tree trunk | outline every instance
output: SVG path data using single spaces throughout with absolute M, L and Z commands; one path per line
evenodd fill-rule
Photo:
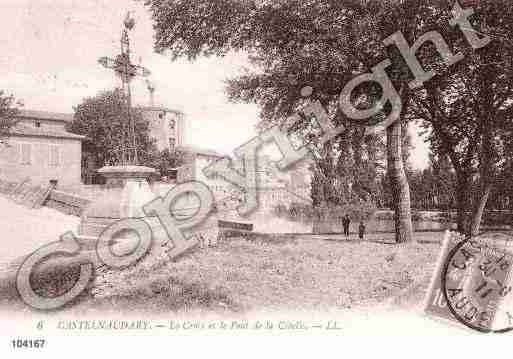
M 411 217 L 410 196 L 409 186 L 404 168 L 402 154 L 402 136 L 401 121 L 397 120 L 387 128 L 387 168 L 390 181 L 393 200 L 396 238 L 397 243 L 406 242 L 412 240 L 413 234 L 413 230 Z
M 466 218 L 466 213 L 468 202 L 470 181 L 467 175 L 462 173 L 457 173 L 457 183 L 456 194 L 457 216 L 456 220 L 457 224 L 457 231 L 461 233 L 467 233 Z
M 480 194 L 479 198 L 476 202 L 473 213 L 471 225 L 471 230 L 470 232 L 471 236 L 477 236 L 479 233 L 480 226 L 485 207 L 492 188 L 491 184 L 486 184 Z
M 493 139 L 492 141 L 493 135 L 489 126 L 484 126 L 482 143 L 480 151 L 480 162 L 479 166 L 480 178 L 480 185 L 481 189 L 478 198 L 476 198 L 472 216 L 472 220 L 469 233 L 471 236 L 475 236 L 479 234 L 479 230 L 483 214 L 492 188 L 493 179 L 495 173 L 494 168 L 493 154 L 494 152 Z

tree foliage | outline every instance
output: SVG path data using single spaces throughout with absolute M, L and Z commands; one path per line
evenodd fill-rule
M 230 51 L 242 51 L 248 55 L 250 67 L 243 75 L 227 80 L 228 97 L 234 101 L 255 103 L 260 107 L 261 129 L 277 124 L 284 124 L 286 118 L 300 109 L 306 100 L 300 96 L 301 87 L 310 86 L 315 90 L 311 99 L 319 100 L 326 109 L 335 126 L 345 125 L 347 131 L 323 146 L 316 142 L 319 132 L 311 118 L 305 117 L 291 132 L 298 134 L 311 149 L 315 166 L 312 193 L 314 202 L 335 204 L 371 199 L 377 186 L 378 146 L 371 146 L 381 140 L 376 136 L 363 136 L 363 129 L 351 125 L 337 106 L 340 93 L 345 84 L 357 74 L 368 71 L 386 55 L 378 27 L 382 16 L 389 6 L 388 2 L 352 0 L 348 1 L 323 0 L 301 1 L 198 1 L 167 1 L 154 0 L 146 2 L 151 10 L 156 34 L 155 49 L 160 52 L 168 51 L 173 58 L 184 57 L 195 59 L 199 56 L 221 56 Z M 368 95 L 361 103 L 362 107 L 374 105 L 372 100 L 379 97 L 379 86 L 362 86 Z M 403 179 L 397 187 L 407 196 L 408 190 L 404 172 L 393 171 L 395 179 Z M 409 205 L 406 197 L 401 214 L 406 222 L 411 222 L 408 215 Z M 411 237 L 411 230 L 405 229 L 404 241 Z M 362 97 L 356 90 L 355 99 Z M 400 152 L 395 158 L 402 159 Z
M 156 169 L 162 176 L 166 176 L 169 170 L 177 167 L 183 164 L 184 160 L 184 154 L 176 150 L 172 152 L 168 149 L 164 149 L 163 151 L 158 152 L 151 156 L 149 160 L 145 165 Z
M 450 162 L 446 157 L 439 158 L 431 154 L 429 166 L 423 170 L 411 172 L 409 178 L 412 191 L 412 207 L 419 210 L 438 210 L 449 211 L 455 208 L 456 203 L 455 199 L 456 193 L 456 177 Z
M 471 17 L 472 28 L 479 33 L 490 35 L 494 39 L 487 47 L 475 51 L 466 40 L 461 29 L 448 26 L 454 1 L 440 0 L 390 0 L 386 1 L 290 0 L 222 0 L 218 1 L 182 0 L 150 0 L 145 3 L 150 7 L 156 33 L 155 48 L 161 52 L 167 51 L 173 57 L 221 56 L 230 51 L 242 51 L 248 54 L 251 65 L 244 74 L 227 81 L 227 92 L 231 100 L 257 103 L 261 110 L 262 128 L 281 123 L 305 103 L 299 90 L 307 85 L 315 89 L 313 97 L 323 103 L 335 125 L 349 124 L 337 106 L 338 95 L 346 83 L 359 74 L 368 72 L 375 65 L 388 57 L 393 64 L 386 70 L 401 96 L 403 110 L 400 122 L 422 119 L 429 133 L 432 150 L 439 158 L 450 158 L 457 180 L 458 227 L 463 232 L 465 213 L 475 180 L 479 181 L 478 200 L 474 211 L 477 215 L 492 187 L 504 182 L 504 175 L 511 172 L 511 120 L 513 115 L 512 44 L 508 39 L 513 31 L 513 12 L 509 0 L 484 0 L 462 3 L 463 7 L 473 6 L 476 14 Z M 413 90 L 407 85 L 414 77 L 396 46 L 384 46 L 383 40 L 397 31 L 401 32 L 410 46 L 422 35 L 430 31 L 440 32 L 454 53 L 462 52 L 465 58 L 455 65 L 447 66 L 432 44 L 428 42 L 417 51 L 416 55 L 425 70 L 434 70 L 437 75 L 418 88 Z M 324 146 L 312 146 L 313 157 L 318 160 L 314 181 L 320 181 L 319 199 L 336 193 L 335 180 L 322 182 L 323 178 L 343 178 L 348 159 L 345 142 L 359 137 L 357 132 L 343 134 Z M 401 154 L 393 153 L 390 141 L 388 153 L 392 192 L 404 197 L 407 187 L 398 164 Z M 370 107 L 380 95 L 380 86 L 365 85 L 352 94 L 362 107 Z M 316 135 L 309 118 L 305 119 L 296 131 L 311 144 Z M 402 133 L 396 126 L 387 136 L 392 140 Z M 409 203 L 395 197 L 396 206 L 404 210 Z M 337 195 L 343 197 L 343 185 Z M 476 214 L 473 222 L 480 221 Z M 346 180 L 346 187 L 353 182 Z M 405 211 L 399 214 L 408 217 Z
M 74 108 L 75 112 L 74 119 L 68 129 L 70 132 L 86 136 L 89 140 L 86 145 L 86 151 L 92 153 L 96 162 L 99 166 L 106 165 L 118 165 L 123 163 L 123 149 L 128 147 L 127 138 L 128 129 L 127 114 L 127 98 L 121 89 L 116 89 L 112 91 L 104 91 L 93 97 L 84 99 L 82 103 Z M 139 109 L 133 108 L 130 113 L 135 123 L 136 143 L 140 164 L 152 163 L 157 153 L 153 140 L 149 136 L 148 122 L 144 119 Z
M 4 91 L 0 89 L 0 143 L 2 143 L 5 138 L 8 137 L 10 129 L 15 125 L 17 120 L 16 116 L 18 112 L 18 108 L 22 105 L 18 100 L 17 102 L 13 95 L 6 95 Z
M 458 227 L 460 231 L 468 231 L 470 219 L 466 215 L 470 203 L 474 202 L 473 233 L 477 231 L 486 202 L 492 188 L 501 182 L 511 161 L 513 154 L 508 146 L 513 128 L 513 43 L 506 37 L 513 31 L 513 14 L 509 1 L 482 0 L 475 3 L 475 14 L 471 19 L 472 27 L 481 36 L 490 36 L 492 41 L 486 46 L 477 50 L 472 49 L 460 32 L 444 28 L 440 30 L 452 48 L 454 53 L 461 52 L 465 55 L 464 59 L 448 69 L 443 67 L 439 58 L 433 58 L 426 49 L 418 55 L 426 63 L 428 57 L 430 66 L 435 67 L 440 74 L 431 80 L 412 97 L 409 116 L 422 119 L 428 131 L 432 151 L 437 155 L 446 156 L 450 159 L 457 178 Z M 441 8 L 431 22 L 447 22 L 450 15 L 447 9 Z

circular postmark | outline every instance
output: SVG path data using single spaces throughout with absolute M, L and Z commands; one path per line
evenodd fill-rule
M 513 238 L 504 236 L 498 241 L 496 236 L 484 236 L 464 240 L 460 242 L 450 251 L 444 264 L 441 278 L 442 289 L 449 311 L 459 322 L 470 328 L 483 333 L 504 333 L 513 331 L 513 294 L 512 290 L 513 282 Z

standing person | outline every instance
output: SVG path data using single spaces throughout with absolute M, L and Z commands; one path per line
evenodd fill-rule
M 349 236 L 350 220 L 349 215 L 348 217 L 347 213 L 343 219 L 344 233 L 344 235 Z
M 359 239 L 362 240 L 364 239 L 365 232 L 366 228 L 364 223 L 362 222 L 364 221 L 360 221 L 359 228 Z

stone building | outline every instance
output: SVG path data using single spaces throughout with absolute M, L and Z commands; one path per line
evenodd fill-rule
M 160 151 L 168 149 L 172 152 L 178 147 L 183 145 L 184 143 L 185 121 L 183 113 L 179 111 L 159 106 L 150 106 L 146 107 L 138 107 L 142 112 L 144 118 L 149 122 L 150 136 L 156 140 L 157 149 Z
M 18 122 L 11 130 L 10 134 L 5 144 L 0 145 L 0 178 L 13 181 L 17 181 L 28 178 L 35 184 L 45 184 L 52 180 L 57 180 L 59 184 L 64 186 L 80 184 L 81 179 L 81 143 L 86 137 L 66 132 L 65 127 L 73 118 L 72 114 L 27 110 L 20 110 L 18 117 Z

